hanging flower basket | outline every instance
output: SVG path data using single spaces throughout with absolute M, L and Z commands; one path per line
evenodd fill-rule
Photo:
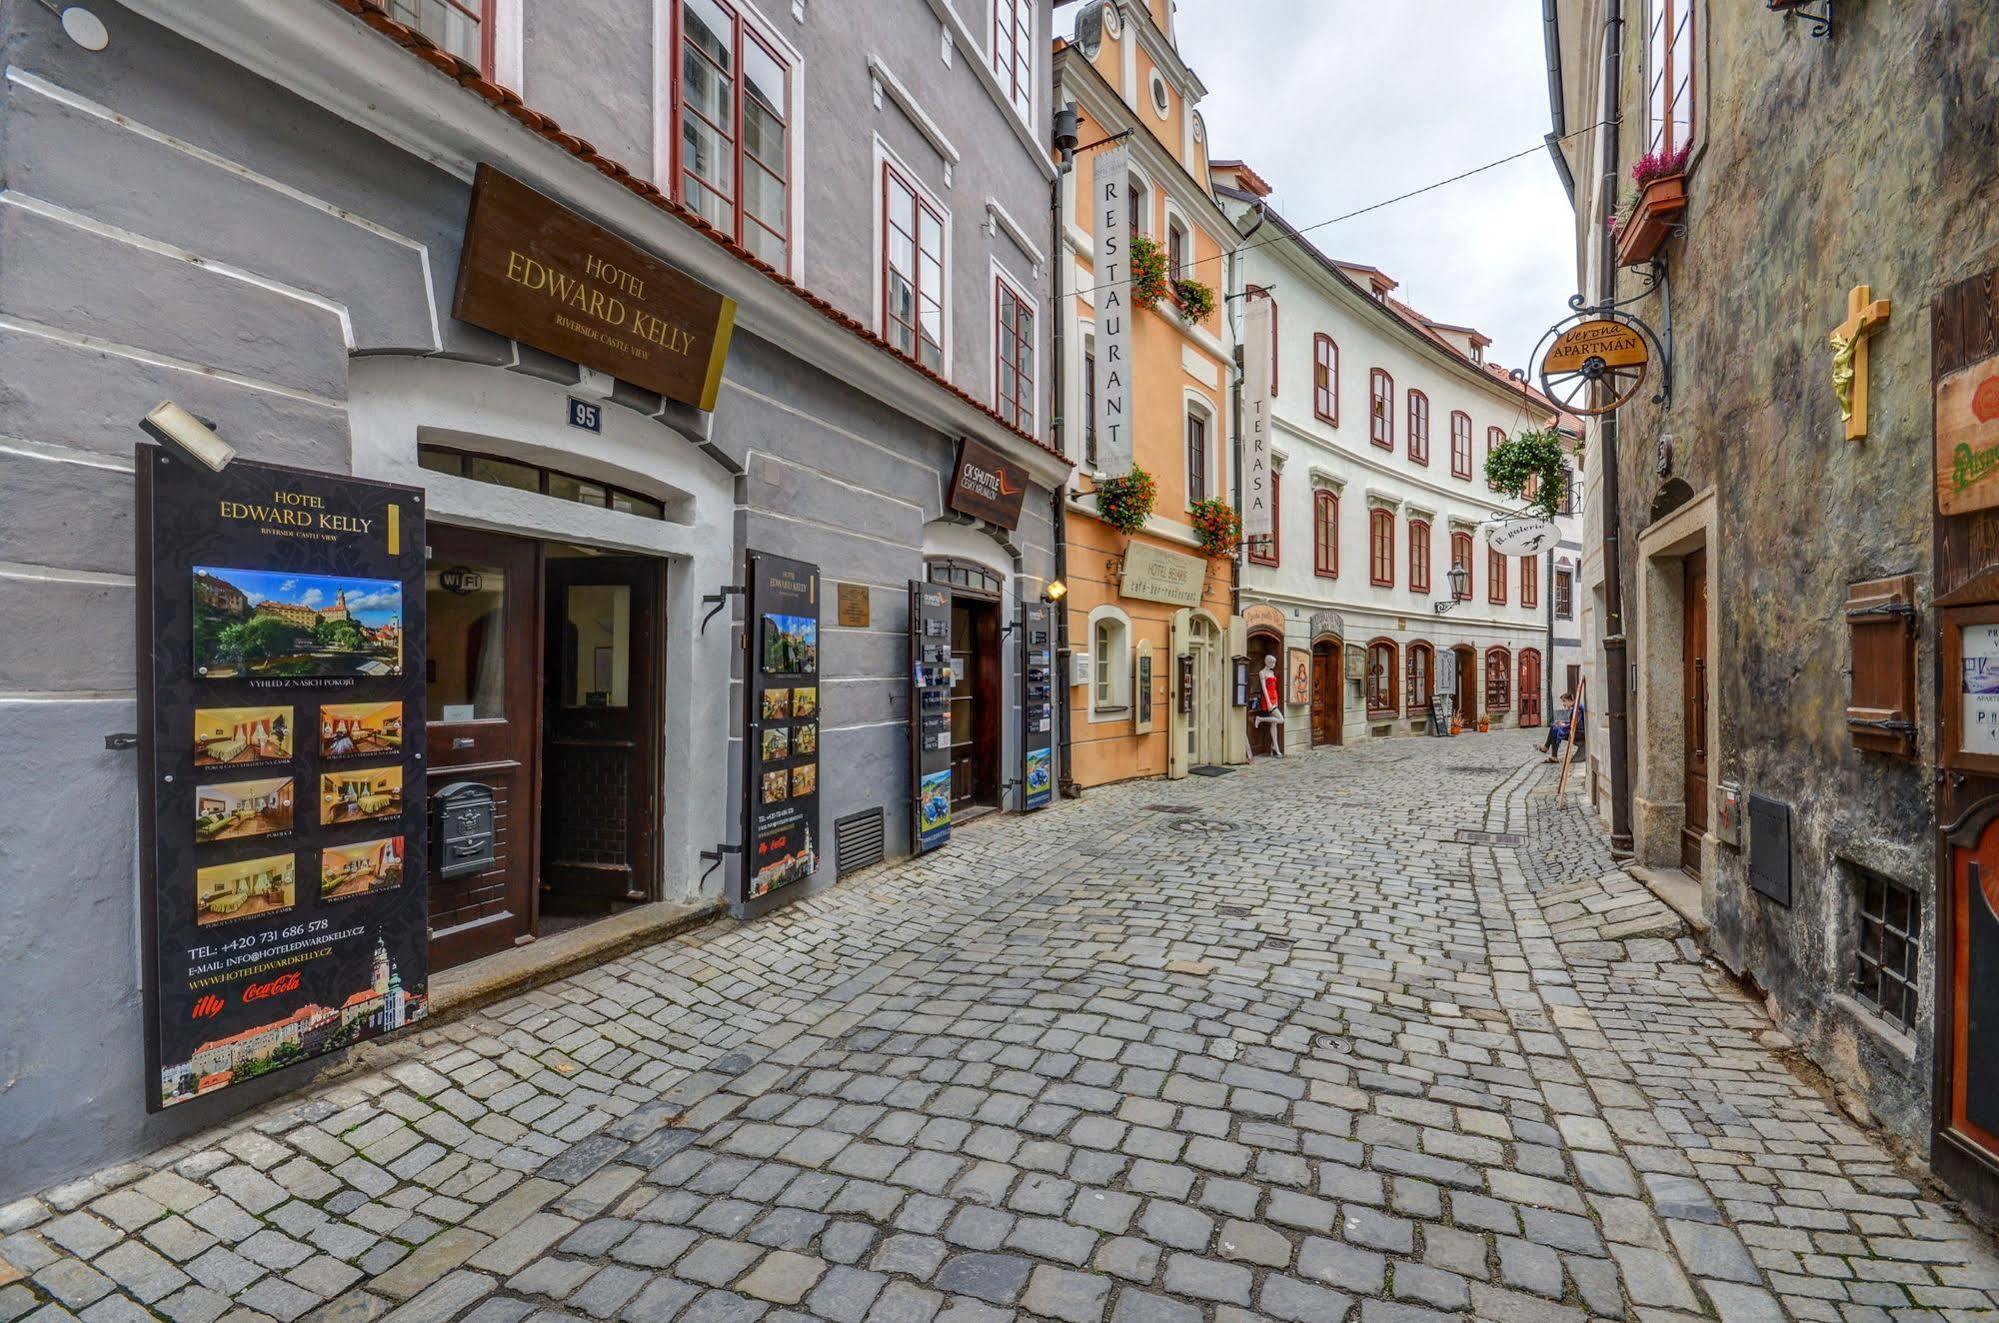
M 1552 521 L 1560 513 L 1569 477 L 1567 442 L 1552 428 L 1522 432 L 1493 446 L 1485 462 L 1486 477 L 1491 488 L 1505 495 L 1528 500 L 1529 509 Z
M 1172 294 L 1165 253 L 1155 241 L 1142 235 L 1134 235 L 1130 242 L 1131 299 L 1135 305 L 1152 308 Z
M 1190 508 L 1190 518 L 1203 552 L 1211 558 L 1233 554 L 1241 540 L 1241 519 L 1233 506 L 1227 502 L 1215 499 L 1206 499 L 1194 503 Z
M 1148 472 L 1135 466 L 1123 477 L 1108 477 L 1100 480 L 1095 493 L 1100 517 L 1107 524 L 1128 535 L 1142 528 L 1153 509 L 1156 496 L 1156 481 Z

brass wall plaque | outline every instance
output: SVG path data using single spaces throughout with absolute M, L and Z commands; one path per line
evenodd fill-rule
M 843 628 L 867 628 L 871 620 L 871 606 L 869 590 L 866 585 L 841 583 L 837 585 L 837 616 L 839 625 Z

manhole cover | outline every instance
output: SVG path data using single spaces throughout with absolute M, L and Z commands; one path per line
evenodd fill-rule
M 1222 917 L 1241 918 L 1249 917 L 1249 907 L 1225 904 L 1218 906 L 1218 912 Z
M 1214 819 L 1200 818 L 1183 818 L 1166 824 L 1166 829 L 1177 833 L 1200 836 L 1216 836 L 1233 832 L 1235 828 L 1232 823 Z
M 1526 838 L 1520 834 L 1490 832 L 1479 830 L 1460 829 L 1454 836 L 1457 841 L 1463 843 L 1497 846 L 1518 846 L 1524 844 Z
M 1200 809 L 1196 806 L 1186 805 L 1160 804 L 1150 804 L 1142 806 L 1146 810 L 1158 813 L 1187 815 L 1200 813 Z

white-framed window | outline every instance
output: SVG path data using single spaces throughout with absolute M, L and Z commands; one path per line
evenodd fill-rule
M 993 396 L 995 408 L 1009 424 L 1031 435 L 1035 433 L 1038 354 L 1038 302 L 995 262 L 992 266 L 994 298 L 994 381 Z
M 1131 648 L 1129 619 L 1123 611 L 1113 606 L 1099 606 L 1088 617 L 1091 655 L 1090 720 L 1096 721 L 1122 718 L 1128 714 L 1130 705 Z
M 1216 471 L 1215 451 L 1218 435 L 1213 404 L 1189 390 L 1184 403 L 1184 426 L 1186 461 L 1186 499 L 1188 505 L 1219 495 L 1221 475 Z
M 993 29 L 991 43 L 992 66 L 1010 103 L 1023 119 L 1031 119 L 1034 57 L 1034 0 L 993 0 Z
M 1153 232 L 1151 194 L 1148 183 L 1134 171 L 1127 179 L 1128 215 L 1131 235 L 1149 235 Z
M 877 136 L 876 142 L 878 266 L 876 301 L 880 332 L 893 348 L 948 376 L 950 357 L 949 306 L 951 212 Z
M 1178 215 L 1169 210 L 1167 228 L 1168 277 L 1172 280 L 1192 279 L 1193 275 L 1194 249 L 1188 228 Z

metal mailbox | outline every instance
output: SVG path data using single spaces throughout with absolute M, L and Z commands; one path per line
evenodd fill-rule
M 491 787 L 477 782 L 464 781 L 447 784 L 431 796 L 433 868 L 435 877 L 445 880 L 476 875 L 496 868 L 495 796 Z

